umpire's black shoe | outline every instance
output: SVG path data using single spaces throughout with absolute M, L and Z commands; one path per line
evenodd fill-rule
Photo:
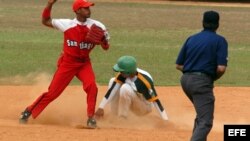
M 96 120 L 93 118 L 89 118 L 87 121 L 87 127 L 95 129 L 93 128 L 97 128 Z
M 19 119 L 19 123 L 24 124 L 26 124 L 28 121 L 29 116 L 30 118 L 31 113 L 32 112 L 30 112 L 26 109 L 24 109 L 26 110 L 21 113 L 21 117 Z

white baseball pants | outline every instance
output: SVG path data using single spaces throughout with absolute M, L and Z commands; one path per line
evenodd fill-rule
M 133 89 L 128 83 L 124 83 L 117 92 L 111 101 L 111 112 L 116 115 L 123 117 L 127 117 L 130 109 L 134 114 L 139 115 L 141 115 L 139 116 L 145 115 L 151 112 L 152 110 L 152 103 L 147 101 L 143 96 L 144 95 L 140 94 L 134 90 Z M 115 79 L 116 78 L 111 78 L 109 84 L 109 88 L 111 87 Z

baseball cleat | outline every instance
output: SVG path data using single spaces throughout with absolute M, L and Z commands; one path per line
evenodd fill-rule
M 21 117 L 19 119 L 19 123 L 24 124 L 26 124 L 28 121 L 29 116 L 30 118 L 31 113 L 32 112 L 30 112 L 26 109 L 25 111 L 21 113 Z
M 87 121 L 87 127 L 94 129 L 97 128 L 96 120 L 93 118 L 89 118 Z

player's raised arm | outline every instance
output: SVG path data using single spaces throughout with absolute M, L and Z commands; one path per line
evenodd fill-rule
M 42 22 L 45 26 L 52 27 L 54 26 L 52 26 L 51 13 L 52 8 L 53 4 L 58 0 L 48 0 L 48 2 L 46 6 L 43 11 L 42 16 Z

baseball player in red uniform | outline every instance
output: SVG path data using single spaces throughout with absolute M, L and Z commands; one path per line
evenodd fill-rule
M 47 105 L 58 97 L 63 91 L 73 78 L 75 76 L 82 82 L 83 88 L 87 95 L 87 114 L 88 118 L 87 122 L 87 126 L 92 128 L 96 128 L 96 120 L 94 119 L 94 115 L 96 103 L 96 99 L 98 90 L 95 80 L 95 76 L 91 64 L 89 55 L 91 51 L 96 45 L 100 45 L 106 51 L 109 47 L 109 36 L 105 26 L 101 22 L 91 19 L 90 18 L 91 11 L 90 10 L 90 6 L 94 6 L 94 3 L 89 2 L 85 0 L 75 0 L 72 7 L 76 15 L 76 19 L 51 19 L 51 10 L 54 4 L 58 0 L 48 0 L 47 6 L 45 8 L 42 14 L 42 23 L 46 26 L 54 28 L 64 33 L 63 51 L 58 61 L 58 66 L 47 92 L 44 93 L 40 96 L 30 105 L 22 112 L 20 119 L 20 123 L 27 123 L 28 119 L 31 114 L 34 119 L 44 110 Z

